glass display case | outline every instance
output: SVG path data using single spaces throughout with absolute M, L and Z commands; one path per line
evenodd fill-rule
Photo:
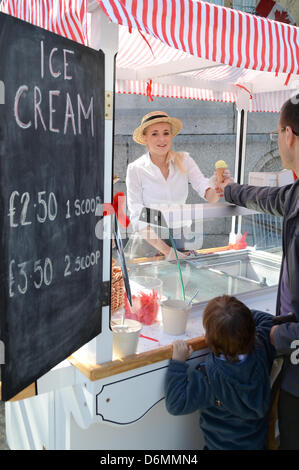
M 125 252 L 131 280 L 137 276 L 148 276 L 160 279 L 163 284 L 163 295 L 172 298 L 180 298 L 182 294 L 181 280 L 183 281 L 186 299 L 190 299 L 194 292 L 199 289 L 199 293 L 194 302 L 207 301 L 216 295 L 227 294 L 232 295 L 264 289 L 278 284 L 278 280 L 281 260 L 281 249 L 282 219 L 272 216 L 255 212 L 226 203 L 211 205 L 197 205 L 195 214 L 200 215 L 200 222 L 195 225 L 200 232 L 195 233 L 192 250 L 187 258 L 179 260 L 182 278 L 180 278 L 178 264 L 176 260 L 169 262 L 157 252 L 155 256 L 148 256 L 147 247 L 148 243 L 143 239 L 139 245 L 145 248 L 141 256 L 132 257 L 132 252 L 138 252 L 132 248 L 132 238 L 136 243 L 136 234 L 132 234 L 126 246 Z M 233 232 L 238 224 L 238 233 Z M 149 251 L 153 252 L 150 246 Z
M 231 250 L 215 253 L 200 253 L 190 259 L 182 260 L 180 262 L 186 300 L 189 301 L 198 288 L 199 292 L 193 302 L 207 302 L 213 297 L 224 294 L 235 295 L 247 292 L 252 292 L 277 285 L 278 281 L 281 257 L 275 253 L 254 249 L 254 246 L 239 250 Z M 163 286 L 163 295 L 169 298 L 182 298 L 182 290 L 179 273 L 175 261 L 169 262 L 161 260 L 158 261 L 143 261 L 130 264 L 130 277 L 133 281 L 136 276 L 147 276 L 161 279 Z

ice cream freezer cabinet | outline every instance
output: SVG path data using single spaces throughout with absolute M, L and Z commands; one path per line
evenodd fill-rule
M 178 338 L 187 340 L 194 350 L 189 362 L 191 368 L 198 364 L 208 352 L 206 346 L 202 324 L 202 313 L 209 299 L 217 295 L 226 294 L 235 295 L 250 307 L 275 314 L 276 294 L 281 261 L 280 242 L 279 237 L 272 237 L 272 244 L 263 238 L 263 230 L 256 231 L 258 214 L 228 205 L 205 208 L 207 218 L 221 214 L 223 218 L 243 217 L 243 225 L 248 227 L 248 245 L 227 244 L 222 246 L 201 248 L 190 258 L 180 263 L 186 298 L 190 300 L 196 289 L 200 289 L 198 296 L 194 299 L 184 335 L 174 336 L 164 333 L 161 318 L 149 325 L 143 324 L 136 354 L 121 358 L 111 356 L 113 342 L 110 321 L 123 313 L 121 308 L 109 316 L 109 306 L 103 308 L 101 334 L 40 378 L 24 395 L 6 403 L 6 429 L 8 446 L 12 449 L 171 449 L 202 449 L 204 442 L 199 427 L 199 412 L 184 416 L 175 417 L 168 413 L 165 406 L 164 382 L 167 366 L 172 353 L 172 342 Z M 142 258 L 128 260 L 128 269 L 131 282 L 142 276 L 160 279 L 163 285 L 163 296 L 170 298 L 181 298 L 181 288 L 176 262 L 167 262 L 163 259 Z M 109 360 L 98 360 L 96 356 L 102 353 L 104 347 Z M 222 239 L 229 241 L 229 232 Z M 277 231 L 277 225 L 273 224 L 273 230 Z

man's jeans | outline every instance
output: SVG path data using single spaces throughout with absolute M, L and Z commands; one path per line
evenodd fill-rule
M 280 392 L 278 407 L 279 433 L 280 431 L 280 445 L 279 450 L 299 450 L 299 397 L 292 395 L 285 391 L 281 389 Z

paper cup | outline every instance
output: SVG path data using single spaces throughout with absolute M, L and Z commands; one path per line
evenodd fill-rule
M 112 325 L 113 337 L 113 356 L 116 356 L 120 358 L 131 355 L 136 353 L 140 332 L 142 328 L 142 324 L 140 322 L 130 319 L 124 319 L 124 325 L 121 324 L 121 320 L 117 320 L 113 321 Z
M 162 316 L 163 329 L 166 334 L 173 335 L 181 335 L 185 333 L 189 313 L 191 309 L 191 304 L 189 307 L 187 302 L 182 300 L 167 300 L 161 302 Z

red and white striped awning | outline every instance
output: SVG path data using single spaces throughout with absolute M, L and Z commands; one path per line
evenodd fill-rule
M 199 0 L 97 0 L 100 7 L 112 22 L 119 24 L 119 50 L 116 63 L 116 91 L 120 93 L 142 94 L 151 99 L 155 96 L 230 102 L 235 103 L 240 92 L 245 90 L 250 98 L 250 111 L 279 111 L 283 102 L 299 89 L 299 32 L 298 27 L 255 16 Z M 88 45 L 87 8 L 89 0 L 2 0 L 0 11 L 10 14 L 84 44 Z
M 284 101 L 299 89 L 299 31 L 297 27 L 270 20 L 198 0 L 146 0 L 142 2 L 135 0 L 96 0 L 111 21 L 120 24 L 119 51 L 117 58 L 117 75 L 116 88 L 118 92 L 156 96 L 231 102 L 236 102 L 240 88 L 246 90 L 250 98 L 250 111 L 279 111 Z
M 158 39 L 169 46 L 183 51 L 194 56 L 235 67 L 279 73 L 299 73 L 299 45 L 298 28 L 282 23 L 266 19 L 199 0 L 145 0 L 141 2 L 136 0 L 97 0 L 100 5 L 112 22 L 142 31 Z
M 28 22 L 32 24 L 43 28 L 73 40 L 87 45 L 87 0 L 2 0 L 0 7 L 0 12 L 6 13 Z
M 116 91 L 122 93 L 148 95 L 148 97 L 164 97 L 229 102 L 233 103 L 237 101 L 239 90 L 245 90 L 250 98 L 250 111 L 264 111 L 279 112 L 284 101 L 294 94 L 294 90 L 299 89 L 299 76 L 297 82 L 295 74 L 292 78 L 287 74 L 259 71 L 225 65 L 194 57 L 182 51 L 167 46 L 160 41 L 145 33 L 141 36 L 136 28 L 129 32 L 128 28 L 121 26 L 119 30 L 119 50 L 116 62 Z M 288 79 L 290 84 L 285 86 Z

